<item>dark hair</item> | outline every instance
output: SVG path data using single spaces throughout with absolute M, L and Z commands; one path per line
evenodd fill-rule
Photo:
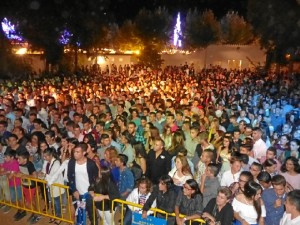
M 46 135 L 51 137 L 52 138 L 56 137 L 55 136 L 55 132 L 53 130 L 49 130 L 45 132 L 45 137 Z
M 30 155 L 28 151 L 24 151 L 20 152 L 16 155 L 24 159 L 27 159 L 28 162 Z
M 300 212 L 300 190 L 294 190 L 292 191 L 287 194 L 287 200 L 294 206 L 295 206 L 297 211 Z
M 133 136 L 130 134 L 128 130 L 126 130 L 122 132 L 121 135 L 125 137 L 125 138 L 128 142 L 128 143 L 132 145 L 133 143 L 134 145 L 135 140 Z
M 259 190 L 263 191 L 262 190 L 262 187 L 257 183 L 254 181 L 249 181 L 245 184 L 243 194 L 244 194 L 246 198 L 251 199 L 256 195 Z M 258 216 L 257 219 L 257 221 L 259 221 L 261 214 L 261 204 L 260 199 L 256 200 L 253 200 L 254 206 Z
M 271 181 L 273 186 L 276 185 L 281 185 L 286 186 L 286 180 L 284 176 L 280 175 L 276 175 L 272 177 Z
M 147 153 L 146 153 L 144 145 L 140 142 L 136 142 L 133 146 L 134 151 L 135 149 L 135 154 L 137 158 L 140 156 L 141 156 L 141 157 L 146 159 L 147 157 Z
M 274 152 L 272 153 L 276 156 L 277 155 L 277 151 L 275 147 L 272 146 L 268 148 L 267 151 Z
M 284 162 L 281 167 L 281 171 L 283 172 L 287 172 L 286 165 L 287 161 L 291 161 L 293 163 L 295 172 L 299 174 L 300 172 L 300 166 L 298 160 L 299 159 L 294 158 L 296 157 L 291 156 L 287 158 L 286 159 Z
M 121 162 L 122 162 L 124 166 L 127 164 L 128 160 L 128 156 L 124 154 L 119 154 L 117 158 L 119 158 Z
M 11 138 L 12 137 L 16 139 L 17 141 L 18 139 L 18 138 L 16 134 L 10 134 L 8 138 Z
M 12 157 L 15 158 L 16 156 L 16 151 L 12 150 L 9 150 L 4 152 L 4 156 Z
M 254 162 L 250 165 L 252 166 L 250 167 L 255 166 L 261 171 L 263 170 L 263 166 L 259 163 L 258 162 Z
M 268 172 L 264 171 L 263 171 L 259 173 L 257 177 L 257 180 L 260 181 L 267 183 L 271 182 L 271 176 Z
M 267 160 L 263 163 L 263 167 L 269 167 L 275 165 L 277 165 L 277 162 L 273 159 L 265 159 Z
M 59 156 L 57 152 L 54 148 L 50 147 L 51 148 L 47 148 L 44 152 L 44 154 L 46 154 L 50 156 L 52 156 L 56 159 L 59 159 Z
M 167 187 L 167 191 L 168 190 L 174 185 L 173 180 L 169 175 L 162 175 L 164 176 L 160 177 L 159 182 L 161 182 L 165 184 L 166 184 Z
M 199 188 L 199 184 L 195 181 L 197 180 L 192 179 L 188 179 L 187 181 L 186 179 L 186 184 L 188 184 L 191 188 L 192 189 L 195 191 L 191 196 L 191 198 L 193 198 L 198 194 L 202 195 L 200 190 Z
M 250 173 L 252 172 L 247 171 L 243 171 L 241 172 L 239 177 L 243 176 L 247 178 L 248 181 L 253 181 L 254 178 L 252 174 Z

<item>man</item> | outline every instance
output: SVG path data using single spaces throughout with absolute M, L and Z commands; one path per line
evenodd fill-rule
M 7 151 L 12 151 L 16 152 L 17 155 L 28 151 L 27 150 L 25 147 L 26 146 L 21 145 L 18 143 L 18 139 L 17 135 L 13 134 L 11 134 L 8 138 L 7 144 L 8 142 L 8 146 L 6 150 Z
M 75 201 L 81 200 L 88 191 L 89 185 L 94 184 L 99 173 L 98 168 L 95 162 L 85 156 L 88 146 L 86 143 L 81 143 L 75 147 L 74 152 L 74 158 L 69 161 L 68 168 L 68 178 L 70 186 L 70 190 Z M 86 202 L 87 202 L 86 208 L 91 222 L 93 225 L 94 217 L 95 213 L 93 213 L 93 208 L 91 198 L 92 197 L 88 194 Z M 97 225 L 97 219 L 95 224 Z
M 271 182 L 273 186 L 273 188 L 266 189 L 263 191 L 262 198 L 264 202 L 266 210 L 265 224 L 270 225 L 279 225 L 281 219 L 284 213 L 284 204 L 286 197 L 286 182 L 285 178 L 281 175 L 275 175 L 271 180 Z
M 26 145 L 28 142 L 28 140 L 25 135 L 25 131 L 24 128 L 23 128 L 19 126 L 20 127 L 16 126 L 18 127 L 14 127 L 13 132 L 13 134 L 17 135 L 18 139 L 18 144 L 23 145 L 21 146 L 26 146 Z
M 6 145 L 6 142 L 8 138 L 11 134 L 7 129 L 8 125 L 8 122 L 6 121 L 0 121 L 0 141 L 1 143 Z
M 146 164 L 147 166 L 146 175 L 152 182 L 152 183 L 157 185 L 159 182 L 159 178 L 164 175 L 167 175 L 168 173 L 171 169 L 171 158 L 168 152 L 164 150 L 164 143 L 162 139 L 155 139 L 154 144 L 154 148 L 149 151 Z
M 123 154 L 119 154 L 116 159 L 115 162 L 116 167 L 118 167 L 120 175 L 120 179 L 117 184 L 120 195 L 123 200 L 127 200 L 126 199 L 134 188 L 134 177 L 132 171 L 126 166 L 128 159 L 128 157 L 127 156 Z
M 240 159 L 237 157 L 233 157 L 230 159 L 231 169 L 223 173 L 221 180 L 221 186 L 225 186 L 229 187 L 232 183 L 237 182 L 238 182 L 241 172 L 242 163 Z
M 287 194 L 287 199 L 285 203 L 286 212 L 284 213 L 282 218 L 280 222 L 280 225 L 296 225 L 300 224 L 300 190 L 294 190 Z
M 258 162 L 258 161 L 251 156 L 252 145 L 248 144 L 242 144 L 240 147 L 240 153 L 243 154 L 248 155 L 249 159 L 248 164 L 250 166 L 255 162 L 259 163 Z
M 162 134 L 163 130 L 163 126 L 157 121 L 156 117 L 156 113 L 154 112 L 150 112 L 149 118 L 149 122 L 150 122 L 158 129 L 160 134 Z
M 254 143 L 252 151 L 253 151 L 254 158 L 260 161 L 261 158 L 266 156 L 267 148 L 267 146 L 265 142 L 261 139 L 262 135 L 262 130 L 260 128 L 256 127 L 252 129 L 254 130 L 253 131 L 252 136 Z
M 97 142 L 99 141 L 99 137 L 98 134 L 95 129 L 92 129 L 92 122 L 88 119 L 84 121 L 83 122 L 83 128 L 82 133 L 84 136 L 90 133 L 94 136 L 95 141 Z
M 175 122 L 175 119 L 173 114 L 168 114 L 166 118 L 166 124 L 170 126 L 171 130 L 172 134 L 173 133 L 179 129 Z
M 138 133 L 137 131 L 137 127 L 135 123 L 133 122 L 129 122 L 127 127 L 128 131 L 134 138 L 136 142 L 140 142 L 145 145 L 146 143 L 146 142 L 143 136 Z

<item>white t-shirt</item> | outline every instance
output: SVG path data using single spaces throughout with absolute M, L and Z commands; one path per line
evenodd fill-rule
M 239 173 L 233 174 L 232 175 L 231 169 L 229 170 L 224 172 L 221 179 L 221 186 L 225 186 L 229 187 L 232 183 L 237 182 L 238 182 L 241 171 L 237 172 Z
M 252 148 L 254 154 L 254 158 L 259 160 L 260 159 L 262 158 L 260 157 L 265 157 L 266 155 L 267 150 L 267 146 L 265 142 L 261 139 L 260 139 L 256 141 L 253 146 L 253 150 Z
M 289 214 L 285 212 L 283 215 L 283 216 L 280 222 L 280 225 L 299 225 L 300 223 L 300 216 L 297 217 L 292 220 L 291 218 L 291 214 Z
M 90 186 L 88 173 L 87 170 L 87 163 L 85 163 L 81 165 L 76 163 L 75 168 L 75 178 L 77 191 L 78 191 L 80 195 L 82 195 L 89 191 L 88 190 L 89 186 Z
M 248 205 L 239 201 L 235 198 L 233 199 L 232 206 L 234 211 L 239 214 L 240 217 L 250 224 L 257 224 L 257 216 L 258 216 L 254 206 L 252 205 Z M 261 208 L 261 217 L 266 217 L 266 210 L 264 205 L 262 205 Z

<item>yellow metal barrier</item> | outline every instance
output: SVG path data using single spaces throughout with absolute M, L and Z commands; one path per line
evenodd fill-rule
M 143 207 L 142 205 L 126 201 L 118 199 L 114 199 L 112 203 L 112 207 L 111 211 L 114 212 L 114 211 L 116 204 L 121 204 L 121 225 L 125 224 L 124 223 L 124 205 L 126 205 L 136 208 L 142 209 Z M 154 216 L 156 217 L 157 213 L 165 215 L 165 219 L 167 220 L 170 216 L 174 217 L 176 216 L 175 213 L 168 213 L 162 210 L 155 208 L 150 208 L 150 210 L 154 212 Z M 204 220 L 200 219 L 189 220 L 189 225 L 191 225 L 193 221 L 194 222 L 198 222 L 199 224 L 200 225 L 204 225 L 206 222 Z M 112 213 L 112 217 L 111 222 L 113 222 L 114 218 L 114 213 Z M 186 216 L 181 214 L 180 213 L 180 218 L 184 218 Z
M 44 180 L 29 177 L 21 178 L 14 176 L 13 178 L 15 197 L 16 202 L 13 202 L 10 193 L 11 189 L 5 190 L 0 191 L 0 204 L 2 204 L 28 212 L 30 212 L 58 220 L 64 222 L 74 224 L 74 219 L 72 215 L 71 205 L 70 202 L 69 187 L 65 185 L 55 183 L 51 185 L 47 193 L 47 182 Z M 56 201 L 61 212 L 61 217 L 56 216 L 55 203 L 53 192 L 54 188 L 59 189 L 59 197 Z M 25 201 L 24 192 L 24 186 L 27 182 L 28 185 L 25 190 L 29 193 L 29 198 L 31 199 L 30 203 Z M 18 188 L 16 180 L 21 179 L 21 185 L 20 183 L 21 191 L 21 199 L 18 199 Z M 66 213 L 63 213 L 63 194 L 66 198 Z M 48 204 L 47 199 L 51 199 L 51 211 Z M 10 179 L 6 178 L 8 188 L 9 186 L 9 180 Z M 44 206 L 46 210 L 41 210 L 42 206 Z M 44 198 L 44 202 L 41 201 L 40 197 Z M 7 177 L 4 174 L 1 178 L 3 178 L 3 176 Z M 9 196 L 9 199 L 6 197 Z

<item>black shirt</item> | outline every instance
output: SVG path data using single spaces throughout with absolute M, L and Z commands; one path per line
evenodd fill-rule
M 19 165 L 20 172 L 26 175 L 31 175 L 36 171 L 34 165 L 31 161 L 28 161 L 27 163 L 23 165 Z M 24 178 L 23 180 L 22 178 L 22 183 L 23 187 L 28 188 L 34 188 L 36 186 L 36 182 L 32 181 L 27 180 L 29 179 Z
M 232 206 L 230 203 L 226 203 L 226 205 L 222 208 L 220 212 L 219 212 L 217 207 L 216 204 L 216 198 L 214 198 L 210 200 L 206 207 L 205 207 L 203 212 L 206 212 L 212 215 L 215 219 L 215 221 L 220 221 L 221 223 L 221 225 L 227 225 L 232 224 L 233 218 L 233 214 L 234 214 Z
M 168 175 L 168 173 L 171 169 L 171 158 L 168 152 L 164 150 L 163 150 L 161 154 L 156 158 L 156 153 L 154 150 L 150 150 L 148 154 L 146 165 L 147 165 L 146 176 L 151 180 L 153 184 L 158 184 L 159 182 L 160 177 L 164 175 Z

